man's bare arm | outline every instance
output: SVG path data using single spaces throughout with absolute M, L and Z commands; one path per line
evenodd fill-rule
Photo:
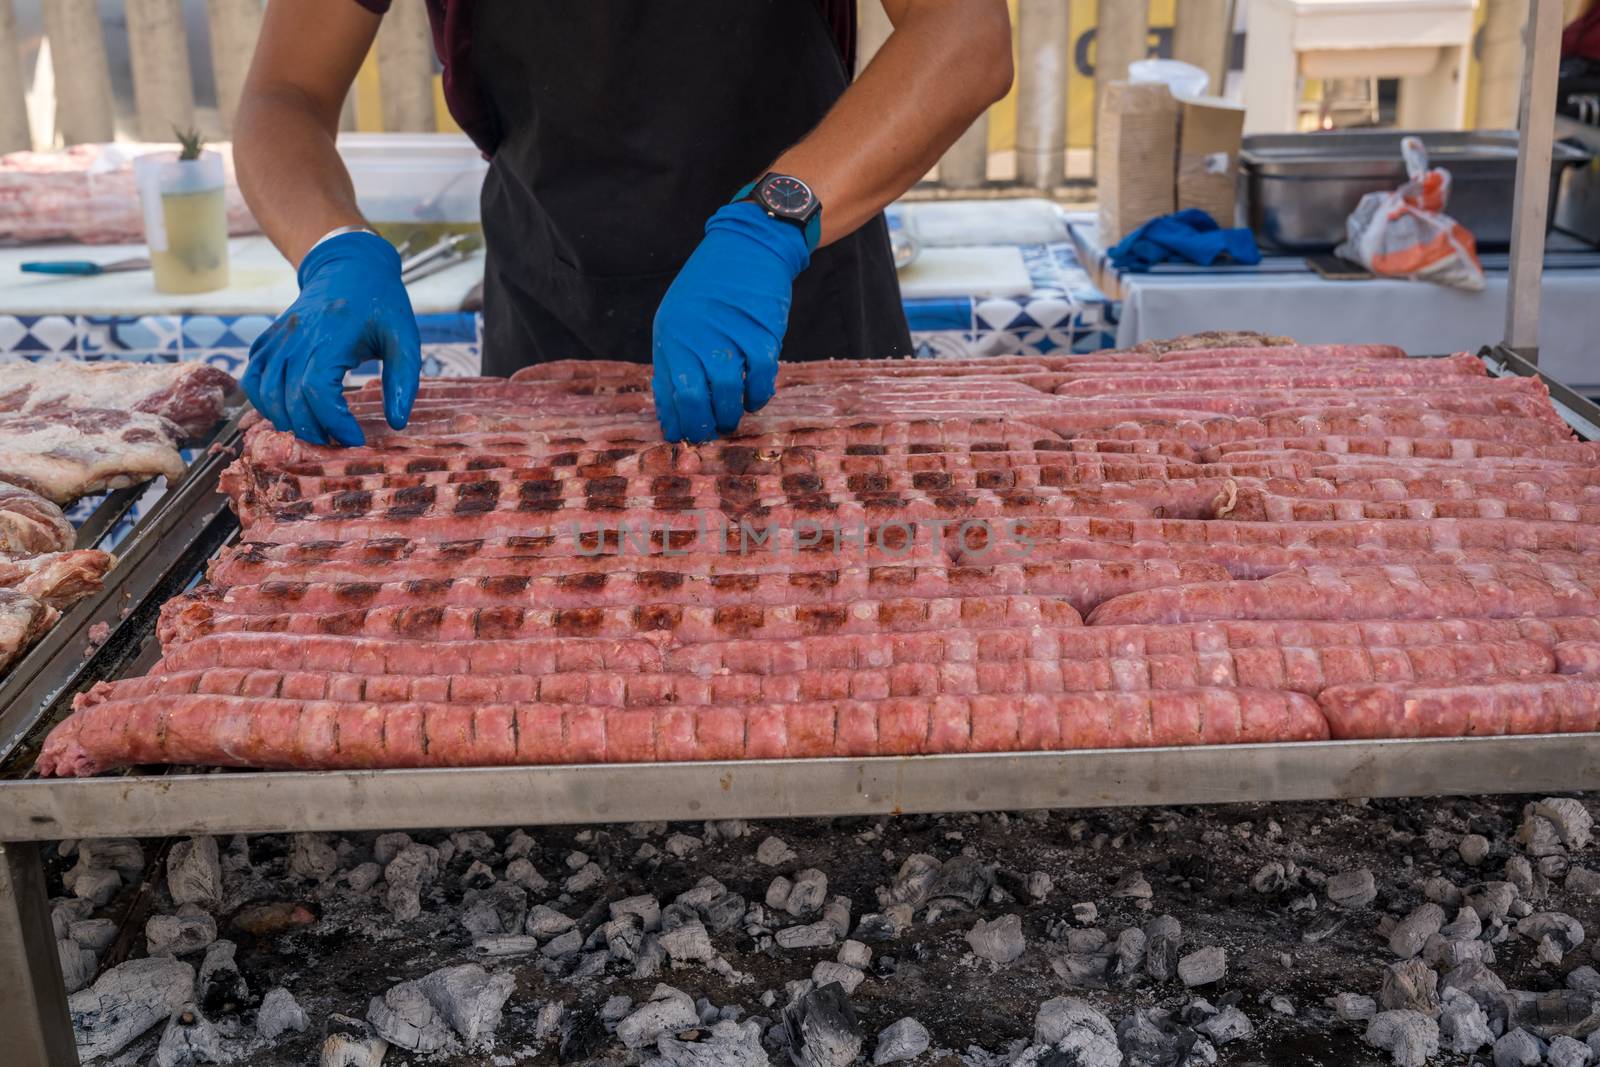
M 882 0 L 895 29 L 875 57 L 814 131 L 775 161 L 771 169 L 806 180 L 823 204 L 821 244 L 847 236 L 919 180 L 980 113 L 1009 90 L 1013 70 L 1009 16 L 1005 0 Z
M 278 249 L 296 266 L 319 237 L 340 226 L 364 226 L 348 173 L 334 146 L 341 106 L 376 33 L 380 18 L 351 0 L 274 0 L 267 5 L 261 32 L 235 120 L 234 153 L 240 187 L 257 221 Z

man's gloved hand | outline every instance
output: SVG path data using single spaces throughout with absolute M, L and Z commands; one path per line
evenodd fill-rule
M 413 310 L 401 278 L 401 260 L 396 250 L 384 239 L 368 232 L 349 232 L 323 240 L 304 257 L 298 272 L 300 296 L 253 344 L 242 386 L 254 405 L 280 431 L 292 430 L 299 438 L 317 445 L 363 446 L 366 438 L 343 397 L 344 375 L 371 357 L 381 361 L 385 415 L 391 428 L 405 427 L 419 384 L 421 364 L 420 339 Z
M 757 411 L 771 399 L 775 389 L 778 360 L 791 303 L 793 281 L 810 260 L 802 228 L 770 217 L 754 202 L 742 201 L 724 206 L 707 221 L 704 238 L 669 288 L 654 318 L 652 387 L 658 420 L 667 441 L 702 442 L 736 429 L 744 411 Z

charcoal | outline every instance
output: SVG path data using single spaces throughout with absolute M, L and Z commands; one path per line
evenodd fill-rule
M 1365 868 L 1339 873 L 1328 878 L 1324 889 L 1330 902 L 1348 908 L 1364 907 L 1372 902 L 1376 897 L 1376 886 L 1372 872 Z
M 221 1035 L 195 1004 L 186 1004 L 171 1016 L 158 1045 L 153 1063 L 154 1067 L 190 1067 L 194 1065 L 223 1063 L 226 1058 Z
M 1026 941 L 1022 933 L 1020 915 L 1010 914 L 989 922 L 980 920 L 966 936 L 968 942 L 974 954 L 980 957 L 1002 965 L 1011 963 L 1022 955 L 1026 947 Z
M 756 859 L 760 864 L 770 867 L 781 867 L 793 862 L 797 857 L 793 849 L 780 839 L 774 836 L 769 836 L 761 842 L 756 851 Z
M 1224 977 L 1227 969 L 1226 952 L 1219 946 L 1210 946 L 1198 950 L 1182 957 L 1177 963 L 1177 973 L 1181 982 L 1188 988 L 1216 983 Z
M 1572 850 L 1581 850 L 1589 845 L 1594 820 L 1581 801 L 1573 798 L 1546 798 L 1533 804 L 1533 813 L 1551 822 L 1558 832 L 1562 844 Z
M 197 975 L 197 1001 L 204 1012 L 211 1017 L 235 1013 L 243 1009 L 249 998 L 249 988 L 235 961 L 236 944 L 230 940 L 216 940 L 207 947 Z
M 193 999 L 195 970 L 188 964 L 163 955 L 127 961 L 105 972 L 90 987 L 71 994 L 68 1004 L 81 1060 L 115 1054 Z
M 1536 1037 L 1524 1030 L 1516 1029 L 1505 1034 L 1494 1043 L 1493 1054 L 1494 1067 L 1535 1067 L 1544 1062 L 1543 1048 Z
M 820 912 L 827 899 L 828 878 L 824 873 L 815 869 L 806 869 L 796 875 L 791 889 L 782 905 L 774 905 L 769 894 L 768 901 L 769 906 L 780 907 L 793 917 L 804 918 Z
M 57 939 L 56 945 L 62 971 L 64 986 L 68 994 L 74 993 L 86 986 L 94 976 L 97 964 L 96 954 L 93 950 L 83 947 L 77 942 L 69 938 Z
M 72 891 L 76 897 L 92 902 L 93 906 L 102 907 L 109 903 L 122 886 L 122 877 L 116 870 L 95 868 L 82 871 L 73 882 Z
M 1480 834 L 1469 834 L 1464 836 L 1458 845 L 1458 853 L 1463 861 L 1469 866 L 1476 867 L 1483 863 L 1490 851 L 1490 843 L 1487 838 Z
M 1430 901 L 1421 905 L 1395 925 L 1389 936 L 1389 948 L 1397 957 L 1410 958 L 1421 952 L 1428 939 L 1439 932 L 1446 919 L 1446 915 L 1442 907 Z
M 333 875 L 338 868 L 339 863 L 337 853 L 321 834 L 311 833 L 296 833 L 292 837 L 288 866 L 289 872 L 294 876 L 308 881 L 321 882 Z
M 647 1001 L 617 1023 L 616 1036 L 628 1049 L 639 1049 L 653 1042 L 662 1034 L 693 1028 L 698 1024 L 699 1018 L 694 1003 L 688 995 L 672 987 L 658 984 Z
M 923 1025 L 914 1018 L 905 1017 L 885 1028 L 878 1036 L 873 1056 L 873 1067 L 915 1059 L 929 1048 L 931 1041 L 929 1033 Z
M 1545 1051 L 1545 1062 L 1552 1067 L 1587 1067 L 1594 1055 L 1590 1048 L 1582 1042 L 1569 1036 L 1561 1035 L 1552 1039 Z
M 1442 998 L 1440 1016 L 1438 1022 L 1442 1046 L 1449 1051 L 1466 1054 L 1474 1053 L 1485 1045 L 1494 1043 L 1494 1035 L 1489 1026 L 1488 1018 L 1480 1005 L 1460 990 L 1448 989 Z
M 283 987 L 279 986 L 267 991 L 257 1012 L 256 1028 L 261 1037 L 270 1041 L 287 1031 L 303 1032 L 308 1026 L 307 1016 L 290 992 Z
M 796 1067 L 845 1067 L 859 1056 L 863 1042 L 862 1032 L 854 1010 L 844 990 L 838 984 L 829 984 L 807 992 L 783 1011 L 783 1022 L 790 1058 Z
M 1439 1045 L 1438 1025 L 1429 1015 L 1413 1010 L 1386 1010 L 1378 1014 L 1369 1022 L 1365 1036 L 1367 1043 L 1390 1053 L 1397 1067 L 1422 1067 L 1430 1057 L 1437 1053 Z
M 320 1050 L 319 1067 L 379 1067 L 389 1048 L 389 1043 L 375 1032 L 368 1023 L 335 1013 L 329 1017 L 323 1043 Z
M 439 1015 L 469 1047 L 488 1039 L 498 1027 L 501 1019 L 501 1009 L 516 985 L 511 975 L 490 973 L 478 964 L 465 964 L 435 970 L 418 981 L 418 986 L 433 1004 Z
M 1222 1009 L 1215 1015 L 1197 1024 L 1194 1028 L 1218 1047 L 1250 1036 L 1254 1028 L 1246 1015 L 1236 1007 L 1229 1006 Z
M 1413 958 L 1386 967 L 1378 1002 L 1385 1011 L 1414 1010 L 1431 1014 L 1439 1008 L 1438 975 L 1421 960 Z
M 193 903 L 212 908 L 222 905 L 223 883 L 217 844 L 213 837 L 196 837 L 176 843 L 167 855 L 167 881 L 170 894 L 175 904 Z
M 199 952 L 217 939 L 216 921 L 204 912 L 198 914 L 154 915 L 146 922 L 145 933 L 148 953 L 152 956 L 167 954 L 177 956 Z
M 731 1021 L 719 1021 L 696 1034 L 696 1040 L 688 1041 L 669 1034 L 662 1034 L 657 1043 L 658 1057 L 645 1062 L 645 1067 L 767 1067 L 768 1058 L 761 1045 L 761 1028 L 759 1024 L 741 1024 Z
M 636 916 L 643 931 L 650 932 L 658 930 L 661 925 L 661 906 L 654 896 L 638 895 L 611 902 L 608 907 L 611 918 L 616 919 L 629 915 Z
M 819 988 L 832 982 L 839 984 L 846 994 L 853 994 L 866 977 L 862 970 L 834 961 L 823 960 L 817 963 L 813 969 L 812 980 Z

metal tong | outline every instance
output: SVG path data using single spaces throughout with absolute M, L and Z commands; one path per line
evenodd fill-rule
M 410 241 L 404 242 L 399 249 L 402 256 L 402 281 L 407 285 L 465 260 L 471 253 L 471 249 L 463 247 L 475 241 L 474 234 L 455 234 L 443 238 L 419 252 L 409 255 Z

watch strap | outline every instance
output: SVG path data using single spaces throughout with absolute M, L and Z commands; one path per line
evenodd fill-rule
M 814 252 L 820 243 L 821 205 L 803 225 L 802 230 L 808 252 Z M 742 187 L 729 202 L 734 203 L 749 199 L 754 200 L 753 194 L 755 189 L 762 179 L 758 178 Z

